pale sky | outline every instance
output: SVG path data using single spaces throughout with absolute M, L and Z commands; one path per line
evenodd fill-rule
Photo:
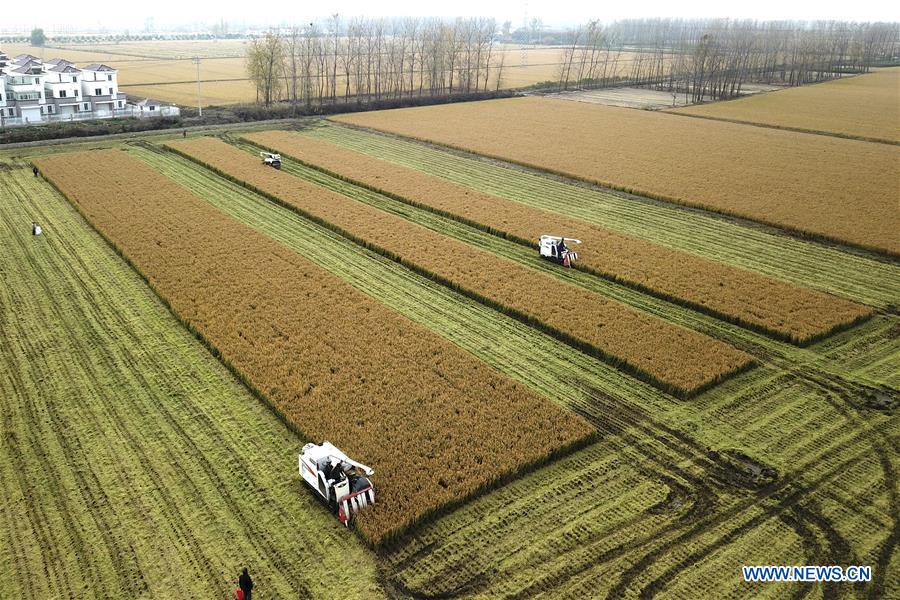
M 707 0 L 658 0 L 618 1 L 606 3 L 565 0 L 455 0 L 444 2 L 424 2 L 420 0 L 342 0 L 301 3 L 296 0 L 269 0 L 255 3 L 244 0 L 153 0 L 149 2 L 86 6 L 66 0 L 41 0 L 39 10 L 20 9 L 22 2 L 14 2 L 4 11 L 0 29 L 40 27 L 50 30 L 106 26 L 111 29 L 128 28 L 135 32 L 143 30 L 146 17 L 153 16 L 157 25 L 210 23 L 223 18 L 231 22 L 253 24 L 288 24 L 309 22 L 336 12 L 343 16 L 484 16 L 496 18 L 500 23 L 510 19 L 516 28 L 522 24 L 524 16 L 541 18 L 548 25 L 566 25 L 596 18 L 605 21 L 633 17 L 717 17 L 808 20 L 827 19 L 854 21 L 900 21 L 900 3 L 881 0 L 859 0 L 848 2 L 813 0 L 746 0 L 738 3 Z

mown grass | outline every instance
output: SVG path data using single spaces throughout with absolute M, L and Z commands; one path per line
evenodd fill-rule
M 0 411 L 3 433 L 0 443 L 0 547 L 4 597 L 168 597 L 175 589 L 180 597 L 226 597 L 232 593 L 240 566 L 249 565 L 261 594 L 285 597 L 297 596 L 368 598 L 381 595 L 374 558 L 299 484 L 295 458 L 303 443 L 251 394 L 179 324 L 134 271 L 45 182 L 24 169 L 0 170 L 0 248 Z M 31 221 L 42 224 L 44 236 L 31 238 Z
M 137 155 L 218 207 L 334 273 L 409 318 L 445 336 L 499 370 L 592 420 L 605 434 L 603 441 L 473 501 L 427 524 L 389 548 L 384 557 L 392 583 L 410 592 L 507 597 L 602 595 L 620 587 L 630 594 L 660 588 L 686 594 L 740 595 L 747 592 L 738 576 L 739 561 L 763 562 L 870 561 L 889 573 L 882 558 L 887 537 L 896 527 L 896 507 L 890 491 L 896 485 L 894 445 L 900 438 L 897 416 L 866 408 L 863 395 L 872 375 L 861 356 L 855 363 L 842 362 L 843 345 L 831 341 L 802 350 L 773 341 L 756 346 L 766 366 L 733 379 L 685 404 L 532 329 L 438 285 L 180 157 L 136 149 Z M 776 468 L 778 481 L 759 492 L 730 482 L 731 467 L 708 451 L 733 448 Z M 896 316 L 879 316 L 856 330 L 835 337 L 848 342 L 863 337 L 882 340 L 900 321 Z M 868 354 L 870 361 L 897 367 L 900 356 L 894 347 L 874 342 Z M 884 575 L 869 590 L 896 591 L 897 581 Z M 752 593 L 778 598 L 787 588 L 761 587 Z M 756 335 L 723 323 L 745 334 L 748 345 Z M 671 306 L 671 315 L 682 315 L 685 309 Z

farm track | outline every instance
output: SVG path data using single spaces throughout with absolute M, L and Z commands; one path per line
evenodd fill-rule
M 900 264 L 895 260 L 833 245 L 799 239 L 755 223 L 713 214 L 606 189 L 470 153 L 373 131 L 328 123 L 299 127 L 304 134 L 449 180 L 472 189 L 581 220 L 647 240 L 880 308 L 900 302 Z
M 741 376 L 699 397 L 689 405 L 681 405 L 652 388 L 619 375 L 601 363 L 565 349 L 560 343 L 437 285 L 183 159 L 142 149 L 133 152 L 226 212 L 301 253 L 392 308 L 438 332 L 507 374 L 599 423 L 607 433 L 602 442 L 627 464 L 630 478 L 639 475 L 658 500 L 646 503 L 619 528 L 605 530 L 560 496 L 546 493 L 569 477 L 590 482 L 594 460 L 567 472 L 558 465 L 592 455 L 598 444 L 518 480 L 418 529 L 383 555 L 395 587 L 413 593 L 436 590 L 436 597 L 452 593 L 489 595 L 561 590 L 607 570 L 622 572 L 639 559 L 649 571 L 624 577 L 617 589 L 651 593 L 664 582 L 678 584 L 675 556 L 690 548 L 693 555 L 706 557 L 698 578 L 718 567 L 709 558 L 773 522 L 789 528 L 805 546 L 802 557 L 869 556 L 869 546 L 880 546 L 879 565 L 892 554 L 890 537 L 857 550 L 835 527 L 831 514 L 815 498 L 842 505 L 860 502 L 829 490 L 832 483 L 843 477 L 848 467 L 871 455 L 870 434 L 884 435 L 885 444 L 896 444 L 896 419 L 863 409 L 857 418 L 848 418 L 846 404 L 820 405 L 821 392 L 792 371 L 771 366 Z M 759 507 L 758 492 L 721 480 L 735 467 L 709 455 L 707 448 L 739 447 L 759 458 L 770 455 L 779 475 Z M 532 581 L 509 583 L 523 567 L 538 564 L 541 550 L 516 531 L 525 521 L 529 532 L 545 527 L 547 536 L 564 535 L 541 568 L 560 574 L 534 587 Z M 819 418 L 804 424 L 781 419 L 744 429 L 730 422 L 735 411 L 747 410 L 757 415 L 802 409 L 815 404 Z M 615 499 L 598 489 L 586 492 L 596 510 L 610 510 Z M 610 537 L 634 528 L 642 531 L 634 540 L 609 548 Z M 814 444 L 783 448 L 780 439 L 800 436 Z M 710 420 L 696 436 L 682 433 L 687 423 Z M 877 336 L 893 317 L 878 317 L 887 321 L 862 325 Z M 884 461 L 879 461 L 886 489 L 894 485 Z M 814 363 L 818 353 L 813 349 L 793 349 Z M 798 390 L 784 399 L 777 392 L 790 385 Z M 577 536 L 560 532 L 569 527 L 582 528 Z M 525 488 L 524 495 L 511 503 L 510 494 Z M 867 509 L 881 523 L 882 515 L 873 505 Z M 796 356 L 785 355 L 782 365 L 789 367 Z M 499 540 L 505 540 L 505 551 L 490 546 Z
M 0 319 L 5 334 L 0 344 L 0 397 L 3 403 L 4 442 L 0 447 L 3 500 L 2 521 L 20 522 L 3 530 L 0 558 L 9 552 L 14 569 L 5 579 L 6 592 L 27 596 L 101 597 L 158 595 L 176 584 L 188 597 L 226 596 L 239 565 L 246 561 L 260 569 L 260 584 L 279 593 L 327 593 L 322 581 L 309 578 L 303 554 L 326 564 L 341 563 L 352 555 L 364 571 L 341 584 L 349 594 L 368 597 L 377 592 L 372 559 L 293 481 L 293 454 L 299 444 L 285 427 L 228 375 L 168 313 L 132 271 L 88 229 L 67 203 L 23 168 L 0 174 L 5 200 L 0 206 L 5 239 L 16 260 L 0 258 L 0 270 L 11 284 L 0 292 Z M 46 236 L 34 239 L 26 233 L 30 218 L 43 224 Z M 282 454 L 287 473 L 271 466 L 272 457 Z M 245 427 L 255 431 L 261 439 L 247 437 Z M 305 530 L 316 531 L 315 540 L 302 534 Z

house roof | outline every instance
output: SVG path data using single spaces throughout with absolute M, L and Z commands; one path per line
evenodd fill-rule
M 160 105 L 161 103 L 158 101 L 150 98 L 146 98 L 136 103 L 139 106 Z
M 59 64 L 52 67 L 47 70 L 51 72 L 66 73 L 79 73 L 82 71 L 75 67 L 70 63 L 65 64 Z
M 40 59 L 38 57 L 28 54 L 20 54 L 13 58 L 11 62 L 17 62 L 36 61 L 40 62 Z
M 65 64 L 70 65 L 75 64 L 70 61 L 60 58 L 53 58 L 46 62 L 45 64 L 50 65 L 56 65 Z
M 115 71 L 115 69 L 103 64 L 95 63 L 87 66 L 82 69 L 88 71 Z
M 27 63 L 24 65 L 16 66 L 16 67 L 8 70 L 8 72 L 12 73 L 32 75 L 37 74 L 32 72 L 33 67 L 33 63 Z

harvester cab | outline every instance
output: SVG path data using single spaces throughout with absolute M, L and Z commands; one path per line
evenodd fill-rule
M 263 164 L 270 166 L 276 169 L 281 169 L 281 159 L 280 154 L 277 154 L 261 151 L 260 154 Z
M 578 257 L 577 253 L 568 246 L 568 244 L 581 244 L 582 242 L 577 239 L 551 235 L 542 235 L 539 240 L 539 255 L 544 258 L 565 266 L 570 267 L 572 263 L 576 261 Z
M 367 466 L 352 460 L 330 443 L 326 441 L 321 444 L 308 443 L 303 448 L 299 456 L 299 471 L 302 478 L 337 515 L 342 524 L 348 526 L 352 514 L 375 502 L 375 491 L 370 479 L 374 471 Z

